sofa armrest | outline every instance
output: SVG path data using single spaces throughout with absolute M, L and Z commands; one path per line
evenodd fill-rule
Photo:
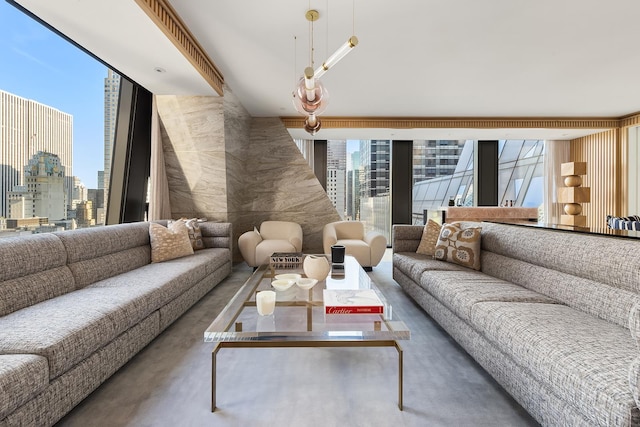
M 381 260 L 384 255 L 387 245 L 387 241 L 385 237 L 380 233 L 375 231 L 369 231 L 364 237 L 364 242 L 368 244 L 370 249 L 371 266 L 376 266 Z
M 326 224 L 323 229 L 323 250 L 325 254 L 331 254 L 331 246 L 336 244 L 338 239 L 337 238 L 336 230 L 333 224 Z
M 392 236 L 392 248 L 393 252 L 415 252 L 419 246 L 422 236 L 424 226 L 414 225 L 393 225 Z
M 291 237 L 290 236 L 289 241 L 295 248 L 297 253 L 302 251 L 302 240 L 300 237 L 294 236 L 296 237 Z
M 263 240 L 260 234 L 252 230 L 244 233 L 238 238 L 238 246 L 241 253 L 248 265 L 258 265 L 256 258 L 256 248 L 259 243 Z

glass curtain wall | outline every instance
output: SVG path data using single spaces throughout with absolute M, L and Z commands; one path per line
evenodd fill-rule
M 112 144 L 120 77 L 103 64 L 62 37 L 6 2 L 0 2 L 0 55 L 3 59 L 2 78 L 0 82 L 0 201 L 0 237 L 8 237 L 104 225 L 105 195 L 108 189 Z
M 542 212 L 544 173 L 543 167 L 544 161 L 544 140 L 499 140 L 498 191 L 500 204 L 504 206 L 508 205 L 527 207 L 538 207 Z M 425 211 L 434 211 L 452 204 L 456 206 L 474 206 L 473 186 L 474 166 L 474 140 L 467 140 L 460 154 L 458 162 L 452 175 L 420 181 L 414 184 L 412 218 L 414 224 L 423 224 Z

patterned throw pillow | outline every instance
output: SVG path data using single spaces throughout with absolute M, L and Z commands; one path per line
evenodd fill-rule
M 421 241 L 418 248 L 417 247 L 416 253 L 432 256 L 435 254 L 435 250 L 438 240 L 442 226 L 434 221 L 429 219 L 427 223 L 424 227 Z
M 159 262 L 194 254 L 193 249 L 189 238 L 188 229 L 184 221 L 183 220 L 173 221 L 167 227 L 154 223 L 150 223 L 149 231 L 151 247 L 151 258 L 152 262 Z
M 447 224 L 446 222 L 442 227 L 435 249 L 434 258 L 454 263 L 480 271 L 481 227 L 473 227 L 462 229 L 459 223 Z
M 180 218 L 179 221 L 183 221 L 187 227 L 191 244 L 194 251 L 206 248 L 205 247 L 202 237 L 202 234 L 198 223 L 206 220 L 195 218 L 188 219 L 186 218 Z M 169 220 L 168 226 L 177 221 Z

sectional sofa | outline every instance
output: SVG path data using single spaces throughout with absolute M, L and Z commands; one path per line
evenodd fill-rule
M 483 222 L 481 236 L 481 270 L 477 271 L 415 253 L 422 235 L 422 226 L 393 226 L 393 276 L 406 292 L 434 319 L 525 408 L 544 426 L 625 426 L 640 425 L 640 259 L 640 240 L 636 239 Z
M 195 251 L 193 255 L 152 264 L 148 222 L 141 222 L 14 238 L 0 239 L 0 426 L 47 426 L 55 423 L 231 272 L 231 225 L 227 223 L 204 222 L 200 224 L 205 249 Z

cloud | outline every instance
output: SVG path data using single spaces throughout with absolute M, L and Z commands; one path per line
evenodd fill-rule
M 27 52 L 17 48 L 14 46 L 10 46 L 10 49 L 19 55 L 24 57 L 29 60 L 34 62 L 42 67 L 47 69 L 57 74 L 63 74 L 62 71 L 39 59 L 35 57 Z

